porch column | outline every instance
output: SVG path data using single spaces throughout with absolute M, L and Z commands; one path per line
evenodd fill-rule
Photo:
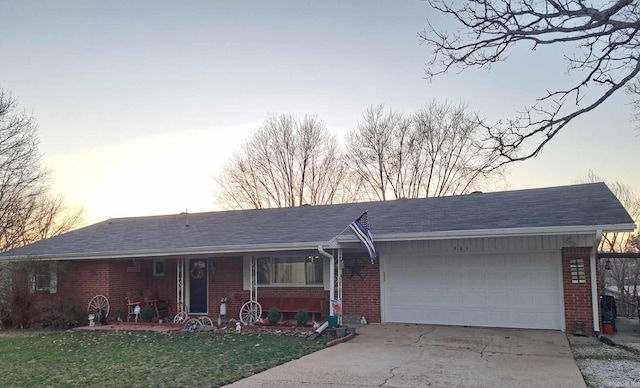
M 329 261 L 330 263 L 330 283 L 329 287 L 330 293 L 330 305 L 329 303 L 330 309 L 330 315 L 335 315 L 335 312 L 331 300 L 335 299 L 335 265 L 334 261 L 335 261 L 333 257 L 331 257 Z
M 176 272 L 177 276 L 176 281 L 176 301 L 178 306 L 185 306 L 184 301 L 185 303 L 184 290 L 184 273 L 185 259 L 181 258 L 177 260 L 177 268 Z
M 338 248 L 337 270 L 338 294 L 338 298 L 341 304 L 343 302 L 342 297 L 342 293 L 343 289 L 342 282 L 343 256 L 342 248 Z M 343 314 L 342 313 L 343 309 L 338 317 L 339 325 L 342 325 L 342 318 Z

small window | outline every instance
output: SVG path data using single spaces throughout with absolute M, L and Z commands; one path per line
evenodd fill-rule
M 164 276 L 165 272 L 165 265 L 164 260 L 154 260 L 153 263 L 153 275 L 157 277 L 162 276 Z
M 55 262 L 49 262 L 47 263 L 39 263 L 35 266 L 31 283 L 31 291 L 40 291 L 52 293 L 57 293 L 57 268 Z
M 38 291 L 49 291 L 51 283 L 51 272 L 50 268 L 49 263 L 44 263 L 36 265 L 35 276 L 35 289 Z
M 323 261 L 322 257 L 309 255 L 305 257 L 278 257 L 258 258 L 258 272 L 257 276 L 258 284 L 263 285 L 323 285 Z

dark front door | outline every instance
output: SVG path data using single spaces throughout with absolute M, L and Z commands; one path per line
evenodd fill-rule
M 200 259 L 196 260 L 190 260 L 189 265 L 189 312 L 192 313 L 199 314 L 197 313 L 207 314 L 208 312 L 207 284 L 208 264 L 206 259 Z

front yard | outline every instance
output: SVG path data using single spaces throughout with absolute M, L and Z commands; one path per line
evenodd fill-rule
M 142 332 L 66 331 L 68 332 L 41 333 L 30 336 L 4 335 L 0 337 L 0 386 L 41 387 L 130 386 L 134 387 L 151 386 L 183 386 L 216 387 L 227 384 L 324 348 L 330 339 L 326 337 L 311 341 L 299 337 L 257 333 L 179 333 L 169 334 Z

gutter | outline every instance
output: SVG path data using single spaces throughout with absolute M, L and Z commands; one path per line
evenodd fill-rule
M 594 228 L 603 232 L 633 232 L 637 226 L 633 223 L 627 224 L 616 224 L 594 225 L 589 226 L 584 225 L 557 227 L 510 228 L 465 230 L 428 232 L 387 234 L 374 234 L 374 241 L 400 241 L 423 240 L 438 240 L 458 238 L 504 237 L 539 235 L 587 234 L 593 234 Z M 359 242 L 355 236 L 347 235 L 340 235 L 337 240 L 339 242 Z
M 335 259 L 333 255 L 328 253 L 324 250 L 322 245 L 319 244 L 317 247 L 319 253 L 325 257 L 329 259 L 330 283 L 330 302 L 335 298 Z M 329 303 L 330 309 L 330 315 L 336 315 L 333 308 L 333 304 Z
M 596 335 L 599 335 L 600 331 L 599 312 L 599 303 L 598 294 L 596 257 L 597 252 L 601 241 L 603 237 L 603 233 L 602 229 L 597 229 L 596 233 L 590 256 L 590 267 L 592 299 L 593 328 Z
M 140 250 L 75 253 L 65 253 L 57 255 L 48 254 L 0 255 L 0 262 L 6 261 L 30 259 L 45 260 L 75 260 L 98 259 L 128 259 L 158 257 L 181 257 L 191 255 L 205 255 L 218 254 L 241 253 L 263 252 L 276 251 L 288 251 L 311 250 L 316 248 L 319 243 L 311 242 L 296 243 L 280 243 L 220 246 L 221 247 L 202 247 L 167 249 L 150 249 Z

